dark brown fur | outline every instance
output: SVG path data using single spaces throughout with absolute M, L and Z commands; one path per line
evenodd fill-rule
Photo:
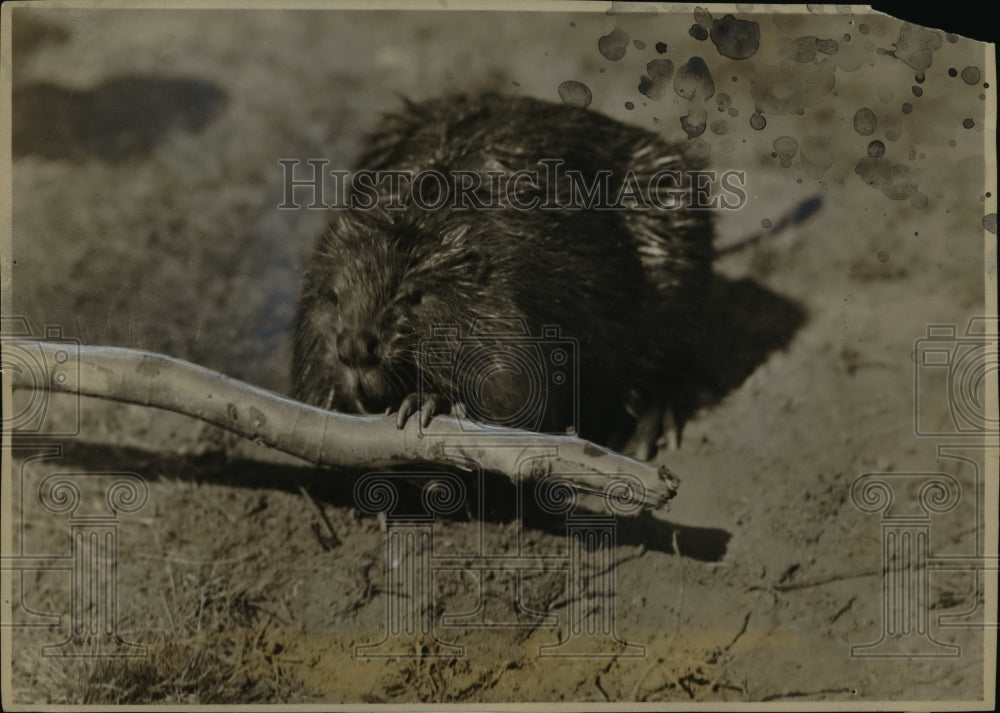
M 551 433 L 578 426 L 582 436 L 608 443 L 631 417 L 652 406 L 686 401 L 685 375 L 689 373 L 700 327 L 702 305 L 711 275 L 712 233 L 709 214 L 690 210 L 491 210 L 421 209 L 405 194 L 394 197 L 383 190 L 375 210 L 338 211 L 308 264 L 295 327 L 294 396 L 309 403 L 347 412 L 378 413 L 396 409 L 417 390 L 438 396 L 436 410 L 475 400 L 477 415 L 487 421 L 513 412 L 525 400 L 545 398 L 541 419 L 527 425 Z M 588 182 L 601 169 L 611 170 L 612 198 L 630 170 L 640 179 L 662 169 L 685 169 L 678 147 L 649 132 L 591 112 L 532 99 L 487 95 L 477 98 L 449 97 L 407 107 L 382 121 L 357 164 L 359 169 L 383 170 L 496 171 L 536 170 L 544 178 L 541 159 L 563 159 L 562 170 L 579 170 Z M 527 343 L 540 343 L 543 327 L 557 325 L 562 339 L 576 339 L 577 389 L 549 389 L 545 397 L 533 391 L 531 382 L 501 367 Z M 481 331 L 519 320 L 530 332 L 519 339 L 491 341 L 493 356 L 464 372 L 452 365 L 416 367 L 420 339 L 434 338 L 456 353 Z M 384 208 L 393 197 L 408 205 L 398 212 Z M 479 369 L 485 369 L 481 392 L 471 393 Z M 562 182 L 549 189 L 568 201 L 567 186 Z M 507 323 L 480 322 L 485 318 L 509 319 Z M 434 329 L 456 327 L 441 337 Z

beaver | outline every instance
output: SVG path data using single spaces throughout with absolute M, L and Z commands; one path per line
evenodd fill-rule
M 400 429 L 415 412 L 426 429 L 436 414 L 548 433 L 571 433 L 647 459 L 665 427 L 671 447 L 694 398 L 690 388 L 713 262 L 712 212 L 692 207 L 688 172 L 696 168 L 679 147 L 654 133 L 588 110 L 531 98 L 488 94 L 450 96 L 417 103 L 406 99 L 403 110 L 385 116 L 366 142 L 357 163 L 350 205 L 335 210 L 306 267 L 294 328 L 293 397 L 327 409 L 364 414 L 396 412 Z

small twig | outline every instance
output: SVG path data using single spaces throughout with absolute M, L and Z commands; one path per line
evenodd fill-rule
M 611 700 L 610 696 L 605 690 L 602 685 L 600 679 L 600 674 L 595 675 L 594 683 L 596 688 L 601 694 L 606 702 L 610 702 Z
M 857 595 L 850 598 L 845 605 L 832 616 L 830 617 L 829 622 L 831 625 L 837 621 L 840 617 L 850 609 L 857 598 Z
M 859 578 L 875 576 L 881 576 L 882 570 L 872 571 L 833 575 L 816 580 L 794 583 L 783 584 L 779 583 L 767 586 L 755 586 L 751 587 L 746 591 L 761 591 L 784 592 L 792 591 L 821 586 L 835 582 Z
M 822 689 L 814 691 L 791 691 L 765 696 L 760 701 L 767 702 L 785 698 L 793 698 L 806 697 L 826 694 L 849 693 L 855 696 L 856 690 L 848 688 L 832 688 L 828 689 Z
M 299 491 L 307 502 L 318 516 L 320 521 L 319 523 L 313 523 L 313 528 L 322 547 L 325 551 L 332 549 L 340 545 L 340 541 L 330 522 L 322 508 L 312 499 L 305 487 L 299 486 Z
M 724 648 L 723 652 L 728 652 L 745 633 L 747 630 L 749 621 L 752 614 L 752 609 L 746 613 L 740 629 L 730 643 Z

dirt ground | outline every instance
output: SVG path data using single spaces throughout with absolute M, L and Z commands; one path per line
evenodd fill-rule
M 950 353 L 984 346 L 965 332 L 969 318 L 984 314 L 984 284 L 995 279 L 996 249 L 984 256 L 984 215 L 996 199 L 985 187 L 986 99 L 995 97 L 983 45 L 872 14 L 739 14 L 758 23 L 759 50 L 743 60 L 723 56 L 718 26 L 695 14 L 245 11 L 86 11 L 30 8 L 14 10 L 12 298 L 3 315 L 25 317 L 36 335 L 50 324 L 80 343 L 136 347 L 182 358 L 280 393 L 289 387 L 291 329 L 301 270 L 327 214 L 313 209 L 282 211 L 282 158 L 323 158 L 349 169 L 365 130 L 400 98 L 495 89 L 557 101 L 563 80 L 587 84 L 596 110 L 656 131 L 710 157 L 713 168 L 745 170 L 747 201 L 737 209 L 718 211 L 718 248 L 764 231 L 762 242 L 717 260 L 708 361 L 725 379 L 685 428 L 680 450 L 655 457 L 682 478 L 669 510 L 615 518 L 612 546 L 574 551 L 567 516 L 544 513 L 534 492 L 485 475 L 469 478 L 465 506 L 426 525 L 438 563 L 424 595 L 436 637 L 375 659 L 355 650 L 385 638 L 394 576 L 386 539 L 397 523 L 359 507 L 355 487 L 364 474 L 317 470 L 176 414 L 83 400 L 77 434 L 74 398 L 52 395 L 46 429 L 68 428 L 73 436 L 19 434 L 6 496 L 14 524 L 4 552 L 35 557 L 70 553 L 70 516 L 43 509 L 36 494 L 52 473 L 90 473 L 78 513 L 100 512 L 107 473 L 134 472 L 149 489 L 145 506 L 117 521 L 117 634 L 148 649 L 137 658 L 58 658 L 41 651 L 69 637 L 70 571 L 39 566 L 15 568 L 4 612 L 14 653 L 7 701 L 15 703 L 391 703 L 827 701 L 961 701 L 967 708 L 993 694 L 983 681 L 996 659 L 984 606 L 989 580 L 968 568 L 923 570 L 928 590 L 909 615 L 930 627 L 869 657 L 858 646 L 878 641 L 896 609 L 883 606 L 883 542 L 902 511 L 919 519 L 930 555 L 974 557 L 988 552 L 986 457 L 981 425 L 954 421 L 955 399 L 983 399 L 981 380 L 956 393 L 943 368 L 914 363 L 929 325 L 956 325 Z M 703 57 L 715 84 L 711 97 L 681 98 L 669 83 L 659 100 L 637 89 L 652 60 L 671 59 L 677 71 L 693 56 Z M 582 616 L 590 623 L 610 610 L 615 637 L 600 627 L 585 641 L 592 656 L 546 656 Z M 893 473 L 894 509 L 886 515 L 851 486 L 866 473 Z M 940 472 L 958 491 L 941 514 L 919 509 L 921 485 Z M 573 557 L 589 562 L 582 585 L 613 581 L 613 596 L 601 604 L 574 589 Z M 474 570 L 479 553 L 550 565 Z M 679 119 L 704 107 L 707 131 L 689 140 Z M 816 197 L 819 207 L 800 221 L 784 220 Z M 403 505 L 416 503 L 417 489 L 403 487 Z

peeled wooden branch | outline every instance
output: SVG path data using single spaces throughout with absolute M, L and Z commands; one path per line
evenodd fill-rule
M 193 417 L 320 466 L 366 468 L 426 462 L 480 467 L 506 475 L 510 480 L 555 476 L 580 491 L 609 497 L 613 488 L 601 486 L 604 479 L 633 483 L 631 487 L 614 487 L 612 497 L 623 506 L 622 512 L 661 507 L 676 493 L 677 479 L 664 467 L 657 469 L 581 439 L 475 425 L 446 416 L 434 419 L 434 435 L 419 432 L 418 417 L 411 418 L 403 430 L 395 428 L 395 416 L 356 416 L 327 411 L 279 396 L 194 364 L 155 353 L 106 346 L 74 346 L 68 349 L 65 344 L 16 339 L 3 342 L 3 349 L 23 349 L 37 357 L 30 361 L 39 373 L 27 369 L 7 370 L 13 387 L 66 392 L 171 411 Z

